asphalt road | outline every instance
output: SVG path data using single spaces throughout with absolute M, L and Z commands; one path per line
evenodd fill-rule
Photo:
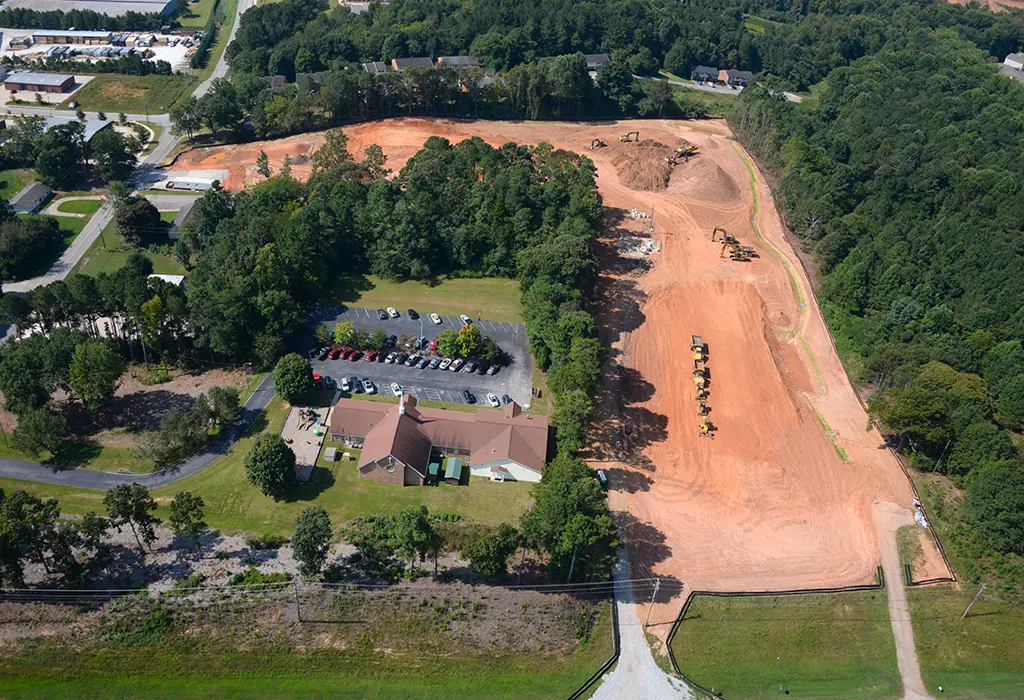
M 275 395 L 273 377 L 269 373 L 241 407 L 238 421 L 209 443 L 203 451 L 174 466 L 147 474 L 125 474 L 83 469 L 62 469 L 34 462 L 0 458 L 0 477 L 28 481 L 104 490 L 126 483 L 139 483 L 151 489 L 172 483 L 203 469 L 224 455 L 250 428 Z
M 478 404 L 485 404 L 485 393 L 494 393 L 499 399 L 506 393 L 523 406 L 531 404 L 532 362 L 528 350 L 525 330 L 522 325 L 478 319 L 477 323 L 483 335 L 491 337 L 512 360 L 495 375 L 470 374 L 463 371 L 421 369 L 377 362 L 337 360 L 310 360 L 315 372 L 339 381 L 344 376 L 370 379 L 378 388 L 378 393 L 390 394 L 389 385 L 394 382 L 402 386 L 405 393 L 414 394 L 421 399 L 459 403 L 464 402 L 461 393 L 467 389 L 476 397 Z M 436 325 L 423 313 L 418 320 L 410 320 L 404 311 L 399 319 L 379 320 L 375 309 L 356 307 L 330 307 L 321 311 L 316 320 L 331 327 L 340 321 L 349 320 L 360 330 L 371 331 L 380 327 L 390 335 L 435 338 L 443 330 L 462 327 L 458 318 L 442 316 L 442 324 Z M 413 347 L 398 349 L 407 353 L 417 353 Z

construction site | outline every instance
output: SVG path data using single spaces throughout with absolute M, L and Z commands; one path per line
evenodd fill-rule
M 600 193 L 614 227 L 600 243 L 602 270 L 595 311 L 610 358 L 596 412 L 590 458 L 611 477 L 610 503 L 656 531 L 658 542 L 631 542 L 631 557 L 636 575 L 673 577 L 691 589 L 740 591 L 818 588 L 872 582 L 884 547 L 896 547 L 879 509 L 913 523 L 913 497 L 906 477 L 874 428 L 847 377 L 816 304 L 810 281 L 789 242 L 767 186 L 724 122 L 512 123 L 398 118 L 345 128 L 352 154 L 379 143 L 395 173 L 434 134 L 455 142 L 475 135 L 494 145 L 543 142 L 587 155 L 597 165 Z M 228 189 L 238 189 L 251 180 L 258 152 L 265 149 L 275 170 L 284 155 L 307 156 L 322 136 L 310 135 L 249 146 L 195 150 L 181 157 L 176 168 L 229 168 Z M 667 601 L 660 617 L 672 617 L 679 601 Z M 293 166 L 292 175 L 305 178 L 308 166 Z

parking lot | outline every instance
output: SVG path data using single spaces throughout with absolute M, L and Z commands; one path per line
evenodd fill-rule
M 340 382 L 342 377 L 368 378 L 376 385 L 378 394 L 391 395 L 390 383 L 398 383 L 405 393 L 412 394 L 423 400 L 464 403 L 462 392 L 467 389 L 475 396 L 477 405 L 486 405 L 486 393 L 491 392 L 500 398 L 506 393 L 523 406 L 531 404 L 531 389 L 532 361 L 529 355 L 525 330 L 522 325 L 474 318 L 484 336 L 491 337 L 510 358 L 510 363 L 493 375 L 470 374 L 463 371 L 420 369 L 403 365 L 391 365 L 379 362 L 310 359 L 315 373 L 331 377 Z M 329 307 L 321 310 L 315 320 L 332 328 L 338 322 L 351 321 L 356 328 L 365 331 L 381 328 L 390 335 L 435 338 L 444 330 L 460 328 L 462 324 L 457 317 L 441 316 L 441 324 L 435 324 L 429 317 L 430 309 L 415 309 L 421 315 L 417 321 L 409 319 L 405 309 L 400 309 L 400 318 L 384 320 L 378 318 L 378 310 L 358 307 Z M 410 347 L 397 349 L 408 354 L 417 352 Z

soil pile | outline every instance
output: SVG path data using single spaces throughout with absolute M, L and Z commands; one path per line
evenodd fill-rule
M 673 168 L 664 160 L 674 152 L 668 145 L 652 140 L 645 140 L 640 142 L 618 144 L 612 161 L 616 168 L 620 181 L 626 186 L 636 190 L 647 191 L 659 191 L 667 188 Z
M 671 192 L 703 201 L 725 201 L 738 199 L 740 192 L 737 182 L 709 157 L 701 154 L 676 167 L 671 184 Z

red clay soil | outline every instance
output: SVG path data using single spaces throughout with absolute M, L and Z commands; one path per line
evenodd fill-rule
M 433 134 L 455 141 L 475 135 L 496 146 L 506 142 L 544 142 L 589 155 L 598 166 L 600 191 L 607 208 L 620 211 L 656 209 L 655 236 L 663 246 L 652 271 L 637 279 L 616 274 L 612 264 L 603 273 L 601 288 L 635 284 L 641 306 L 620 334 L 614 300 L 604 299 L 602 336 L 613 346 L 613 359 L 630 377 L 630 395 L 615 398 L 616 412 L 635 416 L 639 431 L 638 447 L 623 461 L 595 461 L 612 474 L 612 504 L 648 526 L 649 547 L 633 547 L 634 572 L 674 577 L 691 589 L 757 590 L 838 586 L 871 582 L 880 557 L 871 506 L 876 500 L 913 508 L 909 483 L 869 422 L 832 346 L 806 276 L 789 243 L 763 178 L 757 176 L 759 240 L 751 223 L 755 215 L 750 173 L 725 123 L 649 121 L 601 124 L 462 122 L 401 119 L 346 128 L 351 152 L 358 155 L 368 144 L 380 143 L 395 172 Z M 701 154 L 673 170 L 667 190 L 642 192 L 621 183 L 615 162 L 630 145 L 618 143 L 618 134 L 641 127 L 646 138 L 672 145 L 683 139 L 698 146 Z M 716 428 L 713 439 L 699 438 L 689 355 L 689 334 L 702 334 L 708 347 L 710 417 Z M 720 257 L 721 246 L 709 240 L 715 226 L 724 228 L 760 254 L 744 264 Z M 309 147 L 312 138 L 296 138 L 245 147 L 229 159 L 243 169 L 254 163 L 260 149 Z M 593 137 L 609 142 L 607 149 L 587 150 Z M 180 167 L 195 169 L 207 157 Z M 225 167 L 223 157 L 209 167 Z

